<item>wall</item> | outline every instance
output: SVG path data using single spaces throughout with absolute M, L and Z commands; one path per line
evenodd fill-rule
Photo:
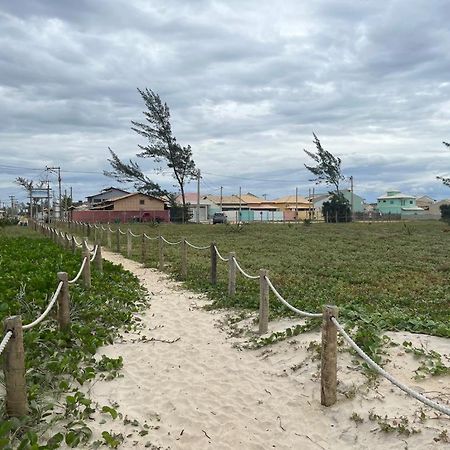
M 164 222 L 170 222 L 170 215 L 168 210 L 160 211 L 126 211 L 104 210 L 88 210 L 80 211 L 74 210 L 72 213 L 72 220 L 77 221 L 91 223 L 112 223 L 117 222 L 124 223 L 131 222 L 135 220 L 140 220 L 143 222 L 159 221 Z
M 114 210 L 117 211 L 164 211 L 164 202 L 160 201 L 160 200 L 145 196 L 146 195 L 139 194 L 122 199 L 114 202 Z M 140 200 L 144 200 L 144 204 L 140 204 Z

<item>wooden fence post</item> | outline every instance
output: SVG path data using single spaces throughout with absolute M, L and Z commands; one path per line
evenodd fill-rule
M 94 229 L 94 242 L 97 242 L 97 233 L 98 235 L 97 230 L 97 228 L 94 223 L 93 227 Z
M 146 233 L 142 232 L 141 243 L 141 258 L 142 264 L 146 265 L 145 264 L 146 260 L 146 239 L 145 234 Z
M 187 239 L 183 238 L 181 244 L 181 278 L 184 280 L 188 279 L 187 278 L 187 247 L 186 240 Z
M 61 290 L 58 297 L 58 303 L 57 318 L 59 325 L 60 330 L 66 330 L 70 325 L 70 301 L 68 279 L 68 274 L 65 272 L 58 272 L 57 275 L 58 280 L 63 282 Z
M 129 229 L 127 229 L 127 258 L 131 259 L 132 253 L 132 239 L 131 230 Z
M 159 235 L 158 238 L 159 258 L 158 270 L 163 271 L 164 269 L 164 242 L 161 235 Z
M 25 376 L 25 366 L 23 340 L 22 320 L 20 316 L 13 316 L 5 319 L 4 324 L 4 328 L 5 332 L 12 331 L 13 333 L 4 351 L 4 372 L 6 392 L 6 412 L 9 417 L 20 417 L 26 415 L 28 411 Z
M 71 247 L 72 253 L 76 253 L 76 244 L 74 235 L 72 235 L 71 238 Z
M 86 234 L 89 238 L 91 234 L 91 227 L 90 223 L 88 223 L 86 224 L 87 232 Z
M 321 370 L 321 404 L 325 406 L 332 406 L 336 401 L 337 371 L 337 329 L 330 318 L 334 317 L 337 318 L 338 314 L 338 307 L 326 304 L 323 308 L 322 337 Z
M 120 229 L 119 227 L 116 231 L 116 252 L 120 254 Z
M 99 239 L 96 243 L 97 247 L 97 250 L 96 255 L 94 259 L 94 262 L 99 273 L 103 273 L 103 262 L 101 250 L 101 242 Z
M 86 289 L 90 289 L 91 285 L 91 281 L 90 260 L 90 253 L 88 249 L 84 248 L 82 253 L 83 257 L 83 259 L 86 258 L 86 262 L 84 266 L 84 269 L 82 273 L 83 282 L 84 286 Z
M 260 269 L 260 292 L 259 315 L 259 334 L 263 334 L 267 333 L 268 329 L 269 303 L 269 286 L 266 279 L 268 275 L 268 271 L 264 269 Z
M 228 267 L 228 295 L 230 296 L 234 296 L 236 291 L 236 266 L 234 260 L 235 256 L 235 252 L 230 252 L 229 254 Z
M 217 255 L 215 247 L 216 247 L 216 243 L 213 241 L 210 245 L 210 281 L 212 285 L 216 285 L 217 283 Z

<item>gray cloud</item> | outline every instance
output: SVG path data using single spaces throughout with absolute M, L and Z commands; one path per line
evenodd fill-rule
M 203 189 L 216 190 L 223 185 L 228 194 L 242 189 L 274 197 L 294 190 L 297 185 L 304 195 L 313 186 L 303 165 L 308 160 L 302 149 L 312 149 L 312 130 L 318 134 L 326 148 L 341 157 L 346 174 L 354 174 L 358 191 L 370 200 L 392 187 L 420 194 L 428 192 L 437 197 L 449 196 L 435 176 L 446 173 L 450 158 L 440 141 L 449 139 L 450 99 L 450 33 L 448 29 L 450 18 L 446 1 L 403 0 L 356 2 L 252 2 L 196 0 L 191 2 L 89 1 L 72 2 L 20 0 L 0 3 L 0 170 L 0 200 L 11 194 L 23 195 L 12 182 L 21 166 L 23 175 L 34 176 L 46 165 L 61 165 L 66 188 L 72 185 L 78 199 L 114 182 L 102 176 L 110 145 L 124 159 L 135 155 L 140 138 L 130 130 L 130 120 L 140 120 L 143 106 L 135 87 L 148 87 L 158 92 L 171 108 L 174 132 L 181 143 L 192 145 L 195 159 L 204 173 Z M 167 188 L 174 184 L 169 174 L 154 174 Z M 157 166 L 146 160 L 142 165 L 151 172 Z

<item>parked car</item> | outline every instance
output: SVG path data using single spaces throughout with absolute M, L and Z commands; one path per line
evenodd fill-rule
M 222 212 L 218 212 L 213 214 L 213 224 L 223 223 L 227 223 L 227 216 Z

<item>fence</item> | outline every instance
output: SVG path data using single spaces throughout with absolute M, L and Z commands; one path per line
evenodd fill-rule
M 59 231 L 53 228 L 33 222 L 34 228 L 66 248 L 71 248 L 74 252 L 78 247 L 82 247 L 82 259 L 79 271 L 74 278 L 69 280 L 67 272 L 60 272 L 56 274 L 58 282 L 57 286 L 44 312 L 31 323 L 24 325 L 19 315 L 9 317 L 4 320 L 4 335 L 0 345 L 0 355 L 4 352 L 3 367 L 5 377 L 6 399 L 6 414 L 11 417 L 19 417 L 27 414 L 28 408 L 25 374 L 25 363 L 23 337 L 23 332 L 36 326 L 46 318 L 54 306 L 57 305 L 57 318 L 59 329 L 68 331 L 70 327 L 70 297 L 69 286 L 75 283 L 81 278 L 83 284 L 86 289 L 91 288 L 91 263 L 95 264 L 98 270 L 102 272 L 102 264 L 101 247 L 98 243 L 90 250 L 87 241 L 78 242 L 74 236 Z
M 122 231 L 119 226 L 116 230 L 99 224 L 89 224 L 78 222 L 67 223 L 68 229 L 73 229 L 87 236 L 94 234 L 97 251 L 92 260 L 102 251 L 96 234 L 106 232 L 107 236 L 108 247 L 113 249 L 113 235 L 115 251 L 120 252 L 121 248 L 121 236 L 126 236 L 126 252 L 128 257 L 132 255 L 133 243 L 133 238 L 138 238 L 141 246 L 141 260 L 145 262 L 147 249 L 145 244 L 147 240 L 158 240 L 158 270 L 164 270 L 164 245 L 181 246 L 181 277 L 186 280 L 188 270 L 187 247 L 200 251 L 210 251 L 210 271 L 209 276 L 211 285 L 217 284 L 217 265 L 219 261 L 228 264 L 228 296 L 234 296 L 236 292 L 236 281 L 238 272 L 246 278 L 259 283 L 259 307 L 258 330 L 259 334 L 268 333 L 269 299 L 270 292 L 285 306 L 293 312 L 303 317 L 310 318 L 322 318 L 321 386 L 321 405 L 330 406 L 336 403 L 337 397 L 337 337 L 338 331 L 344 339 L 369 366 L 396 386 L 412 397 L 443 414 L 450 416 L 450 408 L 436 402 L 415 391 L 401 383 L 377 364 L 352 340 L 338 320 L 338 308 L 333 305 L 325 305 L 322 312 L 306 312 L 295 307 L 280 294 L 271 281 L 267 269 L 260 269 L 258 274 L 249 274 L 238 261 L 234 252 L 230 252 L 227 257 L 221 254 L 215 242 L 202 246 L 195 245 L 184 239 L 173 242 L 168 240 L 162 236 L 149 236 L 143 232 L 139 234 L 135 234 L 129 229 Z M 40 228 L 44 233 L 67 246 L 69 242 L 73 251 L 79 246 L 84 245 L 84 259 L 78 275 L 70 282 L 75 282 L 82 273 L 83 265 L 90 261 L 87 239 L 80 244 L 73 235 L 69 239 L 67 234 L 52 228 L 34 223 L 35 229 Z M 0 354 L 9 342 L 19 339 L 12 334 L 13 329 L 6 326 L 9 317 L 5 322 L 5 336 L 0 346 Z M 20 353 L 20 348 L 13 355 Z

